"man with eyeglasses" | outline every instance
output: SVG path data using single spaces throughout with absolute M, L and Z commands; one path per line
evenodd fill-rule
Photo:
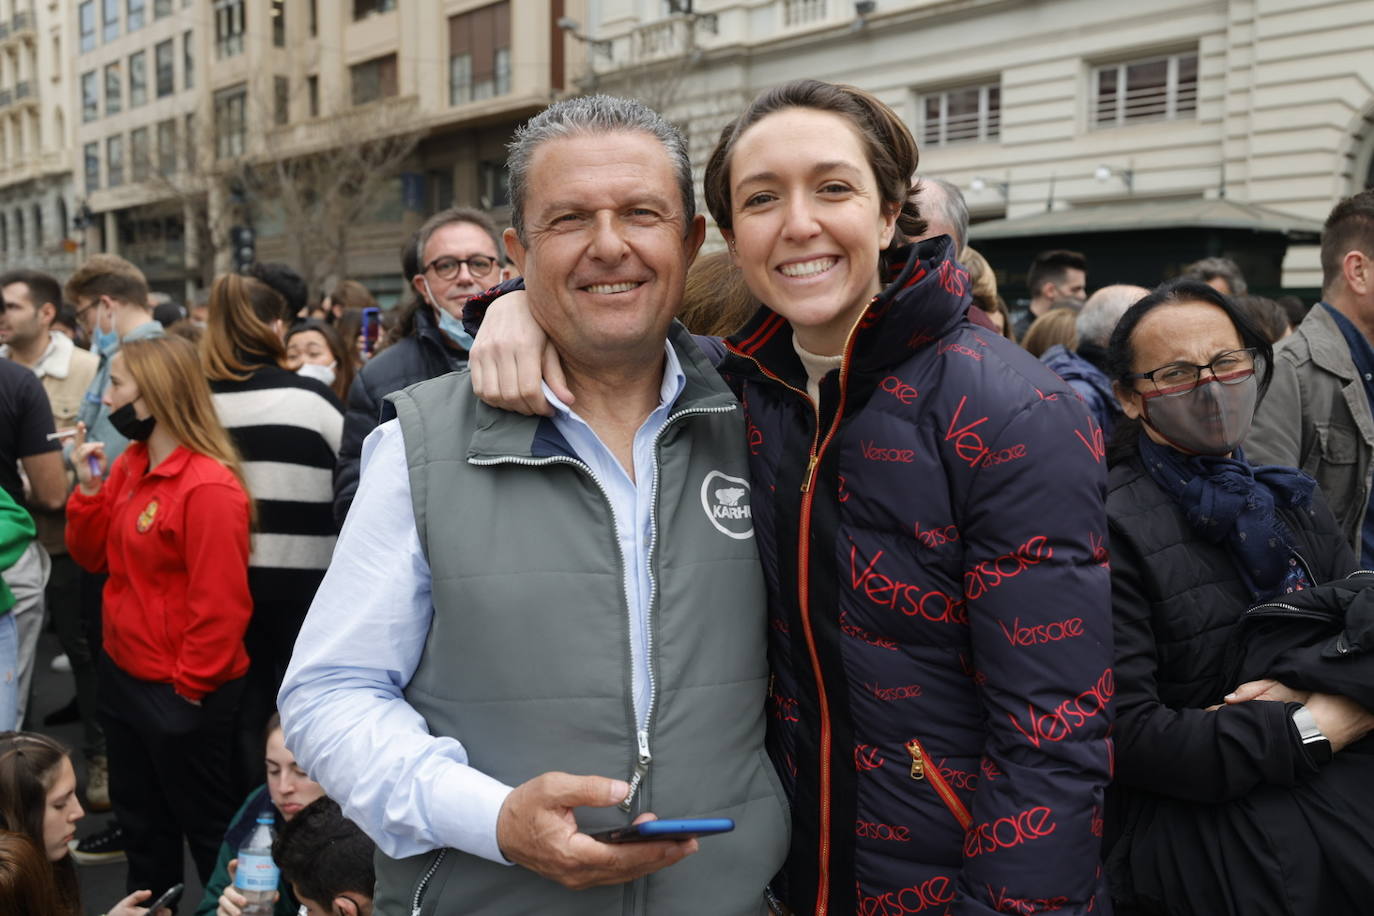
M 1323 300 L 1276 350 L 1273 380 L 1257 412 L 1244 450 L 1252 463 L 1297 467 L 1314 476 L 1364 569 L 1374 562 L 1374 512 L 1368 511 L 1374 499 L 1371 477 L 1374 472 L 1374 319 L 1374 191 L 1367 190 L 1339 202 L 1330 213 L 1323 229 L 1320 254 L 1323 276 Z
M 489 217 L 477 209 L 454 207 L 439 212 L 426 221 L 402 249 L 402 269 L 414 292 L 414 299 L 400 310 L 390 345 L 373 357 L 355 378 L 350 389 L 341 448 L 335 476 L 335 519 L 342 525 L 358 485 L 362 442 L 380 423 L 396 415 L 384 396 L 418 382 L 450 372 L 466 364 L 472 339 L 462 327 L 462 307 L 468 298 L 510 277 L 504 266 L 498 232 Z

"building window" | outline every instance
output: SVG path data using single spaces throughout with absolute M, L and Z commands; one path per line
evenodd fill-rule
M 284 0 L 272 0 L 271 14 L 272 18 L 272 38 L 274 47 L 285 47 L 286 41 L 286 27 L 285 4 Z
M 286 125 L 289 120 L 289 81 L 287 77 L 281 76 L 274 76 L 274 123 L 278 125 Z
M 1098 127 L 1112 127 L 1140 121 L 1170 120 L 1196 116 L 1198 85 L 1198 56 L 1196 50 L 1182 53 L 1096 67 L 1093 73 L 1093 126 Z
M 80 40 L 79 46 L 82 53 L 88 52 L 94 49 L 96 44 L 96 11 L 95 0 L 86 0 L 78 7 L 79 29 Z
M 107 116 L 119 113 L 122 109 L 122 94 L 123 90 L 122 65 L 119 61 L 105 65 L 104 72 L 105 112 Z
M 122 135 L 116 135 L 106 138 L 107 185 L 111 188 L 122 186 L 124 178 L 124 148 Z
M 81 75 L 82 111 L 82 122 L 90 122 L 99 118 L 99 97 L 98 76 L 96 71 L 90 71 Z
M 317 0 L 307 0 L 308 16 L 308 31 L 309 37 L 317 37 L 318 33 L 318 17 Z
M 174 42 L 171 38 L 156 45 L 155 50 L 156 92 L 158 99 L 174 94 Z
M 36 249 L 41 249 L 44 242 L 44 235 L 42 211 L 41 206 L 35 202 L 32 207 L 34 245 Z
M 142 28 L 145 22 L 146 4 L 146 0 L 128 0 L 127 5 L 127 17 L 126 24 L 127 30 L 131 32 Z
M 148 128 L 142 127 L 130 131 L 131 176 L 134 183 L 146 180 L 150 176 L 151 162 L 150 135 Z
M 922 95 L 923 117 L 920 134 L 922 146 L 935 146 L 970 141 L 974 142 L 996 140 L 1000 135 L 1000 85 L 994 84 L 963 87 Z
M 353 20 L 359 20 L 369 15 L 388 12 L 396 10 L 396 0 L 353 0 Z
M 315 75 L 311 75 L 306 78 L 309 114 L 310 118 L 315 118 L 320 115 L 319 78 Z
M 481 205 L 483 209 L 494 209 L 511 206 L 509 174 L 503 162 L 480 162 L 479 171 L 479 180 L 481 192 Z
M 58 223 L 58 238 L 63 239 L 67 237 L 69 223 L 68 218 L 67 204 L 63 197 L 58 197 L 56 201 L 56 208 Z
M 455 105 L 502 95 L 510 92 L 510 33 L 509 2 L 502 2 L 449 18 L 450 70 L 450 104 Z
M 217 56 L 221 58 L 234 56 L 242 52 L 245 27 L 244 22 L 244 0 L 215 0 L 214 5 Z
M 219 159 L 233 158 L 242 155 L 245 149 L 246 133 L 245 108 L 246 104 L 246 87 L 242 85 L 217 92 L 214 98 L 214 109 L 216 140 L 216 154 Z
M 397 95 L 397 59 L 395 54 L 390 54 L 350 67 L 352 88 L 352 104 L 356 106 Z
M 154 13 L 155 19 L 160 19 L 172 14 L 173 10 L 173 0 L 154 0 Z
M 185 116 L 182 138 L 182 147 L 185 152 L 185 161 L 187 169 L 194 171 L 198 163 L 198 153 L 195 115 L 193 111 Z
M 8 237 L 8 217 L 4 214 L 0 212 L 0 253 L 7 253 L 9 248 Z
M 158 123 L 156 128 L 157 137 L 158 171 L 164 175 L 174 174 L 177 169 L 176 132 L 176 123 L 174 119 L 168 119 Z
M 194 59 L 192 39 L 192 32 L 187 31 L 183 36 L 183 83 L 186 90 L 194 87 Z
M 23 251 L 27 245 L 24 217 L 22 209 L 16 208 L 14 212 L 14 216 L 16 240 L 18 250 Z
M 117 39 L 119 35 L 119 0 L 103 0 L 103 42 L 108 43 Z
M 139 51 L 129 56 L 129 108 L 135 108 L 146 103 L 148 89 L 146 67 L 146 51 Z

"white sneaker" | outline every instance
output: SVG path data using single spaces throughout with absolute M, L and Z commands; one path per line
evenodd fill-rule
M 67 654 L 63 653 L 56 656 L 51 660 L 50 667 L 52 671 L 62 673 L 70 673 L 72 670 L 71 662 Z

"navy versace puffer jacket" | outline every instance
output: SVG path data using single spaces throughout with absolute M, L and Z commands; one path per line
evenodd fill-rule
M 1110 912 L 1099 869 L 1103 790 L 1110 772 L 1111 633 L 1103 438 L 1078 396 L 1017 345 L 968 323 L 969 281 L 945 236 L 901 250 L 890 266 L 894 276 L 850 336 L 842 369 L 822 380 L 820 409 L 812 405 L 787 323 L 766 308 L 726 344 L 729 354 L 719 367 L 746 402 L 753 476 L 752 513 L 769 584 L 772 685 L 769 698 L 769 749 L 790 796 L 794 828 L 790 856 L 773 889 L 796 913 L 874 916 L 1056 912 L 1075 914 Z

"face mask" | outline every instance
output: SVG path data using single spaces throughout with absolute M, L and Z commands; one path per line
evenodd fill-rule
M 297 370 L 297 374 L 304 377 L 316 379 L 327 387 L 333 386 L 336 376 L 333 363 L 328 366 L 306 363 Z
M 98 311 L 94 327 L 93 343 L 97 352 L 108 357 L 113 355 L 118 349 L 120 340 L 117 332 L 113 328 L 113 318 L 111 318 L 111 329 L 107 331 Z M 102 307 L 97 305 L 99 311 Z
M 474 340 L 473 336 L 467 332 L 460 319 L 456 318 L 443 308 L 438 306 L 426 278 L 421 276 L 428 299 L 438 313 L 439 327 L 450 340 L 465 350 L 471 350 Z
M 126 438 L 132 441 L 143 441 L 149 438 L 156 422 L 155 417 L 137 418 L 132 401 L 120 407 L 111 411 L 108 418 L 114 429 Z
M 1228 454 L 1242 443 L 1251 426 L 1257 401 L 1257 376 L 1251 375 L 1233 386 L 1209 378 L 1187 394 L 1171 398 L 1152 393 L 1148 395 L 1142 394 L 1143 421 L 1176 449 L 1191 454 L 1220 456 Z

